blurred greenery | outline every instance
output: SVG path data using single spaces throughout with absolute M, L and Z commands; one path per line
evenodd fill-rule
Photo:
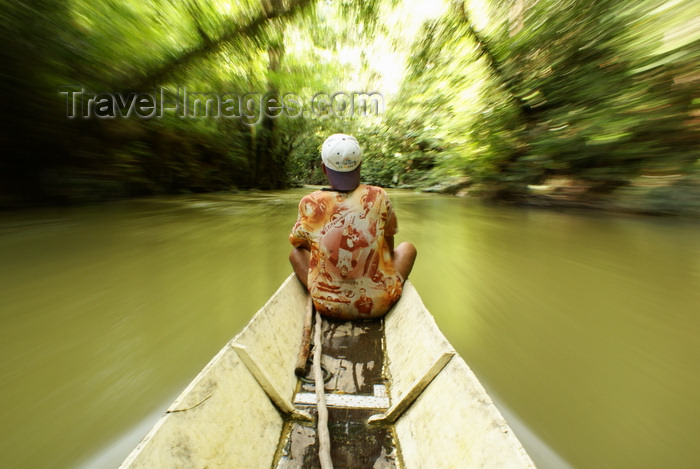
M 1 61 L 0 84 L 5 101 L 0 109 L 0 206 L 79 202 L 166 193 L 279 188 L 323 182 L 318 153 L 321 141 L 332 132 L 354 133 L 363 143 L 365 181 L 379 185 L 474 195 L 492 200 L 552 205 L 593 206 L 660 214 L 700 214 L 700 108 L 698 60 L 700 53 L 700 3 L 693 0 L 539 0 L 368 1 L 254 0 L 36 0 L 28 2 L 0 0 Z M 216 96 L 251 96 L 238 105 L 238 116 L 246 108 L 251 117 L 216 117 L 211 109 L 186 117 L 179 108 L 144 118 L 144 112 L 121 117 L 111 99 L 119 94 L 128 106 L 135 93 L 150 93 L 156 102 L 162 90 L 172 105 L 184 90 Z M 381 93 L 379 112 L 365 112 L 345 95 L 334 101 L 318 99 L 342 92 Z M 93 115 L 71 117 L 67 90 L 83 90 L 82 113 L 92 105 Z M 277 105 L 290 95 L 298 115 L 275 111 Z

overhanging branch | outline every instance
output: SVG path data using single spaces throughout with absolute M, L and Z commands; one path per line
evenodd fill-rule
M 177 70 L 197 60 L 202 59 L 221 50 L 226 45 L 247 37 L 254 37 L 260 34 L 270 22 L 281 19 L 290 18 L 315 1 L 313 0 L 292 0 L 287 8 L 271 11 L 267 8 L 257 16 L 246 23 L 241 25 L 232 23 L 228 31 L 218 38 L 212 38 L 184 52 L 158 67 L 148 71 L 132 80 L 124 80 L 128 85 L 118 85 L 118 88 L 124 88 L 131 91 L 136 91 L 151 88 L 161 83 L 170 75 Z

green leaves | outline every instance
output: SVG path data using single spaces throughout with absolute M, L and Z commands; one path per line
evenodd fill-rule
M 325 1 L 297 0 L 41 0 L 33 3 L 0 1 L 4 9 L 1 84 L 8 93 L 8 104 L 1 110 L 3 138 L 9 151 L 0 179 L 3 190 L 40 186 L 54 174 L 95 171 L 143 191 L 207 190 L 202 174 L 220 173 L 215 185 L 279 187 L 323 180 L 318 169 L 318 146 L 330 132 L 354 133 L 364 143 L 366 158 L 363 168 L 368 181 L 389 186 L 427 187 L 442 181 L 461 188 L 465 180 L 520 192 L 553 178 L 589 181 L 591 186 L 617 187 L 647 173 L 679 173 L 694 164 L 698 150 L 697 65 L 700 36 L 693 20 L 700 14 L 700 4 L 693 1 L 629 0 L 451 1 L 417 0 Z M 151 92 L 159 87 L 219 95 L 295 95 L 299 115 L 235 120 L 209 116 L 187 119 L 172 113 L 154 121 L 131 119 L 73 121 L 65 117 L 65 99 L 55 90 L 74 85 L 105 97 L 111 93 Z M 354 103 L 346 98 L 352 91 L 381 94 L 381 113 L 352 113 Z M 163 184 L 154 168 L 164 168 L 175 176 Z M 252 105 L 256 112 L 271 106 L 259 103 Z

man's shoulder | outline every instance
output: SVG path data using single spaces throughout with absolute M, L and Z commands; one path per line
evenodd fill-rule
M 379 186 L 369 185 L 364 185 L 364 190 L 370 193 L 380 194 L 386 196 L 387 194 L 386 190 L 383 188 Z
M 301 198 L 301 202 L 308 201 L 317 200 L 325 197 L 326 196 L 326 192 L 322 190 L 317 190 L 315 191 L 310 193 L 306 195 Z
M 376 202 L 382 201 L 386 201 L 386 203 L 389 203 L 389 196 L 385 189 L 381 187 L 377 186 L 370 185 L 364 186 L 365 193 L 364 197 L 369 200 L 372 200 Z

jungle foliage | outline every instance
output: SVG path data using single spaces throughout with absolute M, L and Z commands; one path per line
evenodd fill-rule
M 616 197 L 617 202 L 644 211 L 673 212 L 677 202 L 700 211 L 700 144 L 698 3 L 691 0 L 596 0 L 455 0 L 444 2 L 409 0 L 334 1 L 290 0 L 35 0 L 31 2 L 0 0 L 2 40 L 0 82 L 4 100 L 0 113 L 0 205 L 87 201 L 138 195 L 258 188 L 273 189 L 323 181 L 317 152 L 324 137 L 333 132 L 353 133 L 363 142 L 366 158 L 362 168 L 367 182 L 387 186 L 469 193 L 498 200 L 555 200 L 587 203 Z M 221 112 L 222 101 L 229 96 L 231 105 Z M 366 93 L 353 100 L 352 91 Z

